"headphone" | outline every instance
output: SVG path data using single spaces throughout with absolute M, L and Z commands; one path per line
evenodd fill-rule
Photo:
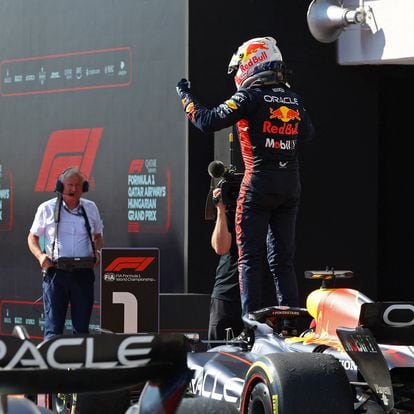
M 70 167 L 66 169 L 60 174 L 60 175 L 56 183 L 55 192 L 62 193 L 63 193 L 64 187 L 64 179 L 67 177 L 75 174 L 80 176 L 83 180 L 82 187 L 82 191 L 83 193 L 88 192 L 89 188 L 89 183 L 88 181 L 84 179 L 84 175 L 83 174 L 78 167 Z

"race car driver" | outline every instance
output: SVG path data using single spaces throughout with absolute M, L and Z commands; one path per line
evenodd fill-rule
M 301 190 L 298 156 L 299 146 L 314 135 L 314 128 L 300 96 L 290 88 L 287 79 L 287 71 L 275 39 L 271 37 L 258 37 L 245 42 L 238 49 L 229 63 L 228 73 L 235 73 L 236 93 L 223 103 L 211 109 L 206 108 L 192 94 L 189 82 L 185 79 L 179 81 L 176 88 L 187 117 L 196 127 L 205 132 L 213 132 L 236 124 L 245 170 L 237 203 L 236 214 L 236 233 L 239 255 L 238 263 L 242 311 L 243 317 L 260 307 L 261 276 L 266 252 L 264 248 L 269 226 L 272 234 L 268 239 L 268 262 L 280 295 L 279 305 L 300 306 L 294 263 L 296 222 Z

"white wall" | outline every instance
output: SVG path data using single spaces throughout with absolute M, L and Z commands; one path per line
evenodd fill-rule
M 347 27 L 340 35 L 337 42 L 338 63 L 343 65 L 362 64 L 414 64 L 414 0 L 364 0 L 365 9 L 371 8 L 372 14 L 368 14 L 368 24 L 361 25 L 353 24 Z M 344 0 L 343 7 L 354 9 L 359 6 L 359 0 Z

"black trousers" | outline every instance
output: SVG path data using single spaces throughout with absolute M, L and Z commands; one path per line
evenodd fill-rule
M 67 310 L 70 304 L 72 325 L 74 333 L 89 333 L 89 325 L 94 299 L 94 283 L 95 277 L 93 269 L 83 269 L 72 272 L 65 271 L 53 268 L 49 270 L 43 280 L 43 294 L 45 318 L 44 331 L 44 338 L 48 339 L 56 335 L 62 334 L 64 330 Z
M 232 328 L 234 336 L 238 336 L 243 329 L 243 323 L 241 317 L 241 305 L 239 301 L 228 301 L 215 298 L 211 298 L 210 307 L 210 314 L 208 334 L 208 340 L 226 340 L 226 328 Z

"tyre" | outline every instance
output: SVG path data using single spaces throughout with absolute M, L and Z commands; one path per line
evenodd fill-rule
M 181 402 L 176 411 L 176 414 L 196 414 L 200 413 L 205 414 L 238 414 L 238 408 L 233 404 L 223 401 L 214 400 L 209 398 L 201 397 L 195 397 L 193 398 L 184 398 Z
M 209 398 L 201 397 L 196 397 L 192 398 L 183 398 L 174 414 L 232 414 L 239 414 L 237 407 L 233 404 L 223 401 L 213 400 Z M 140 408 L 139 403 L 130 407 L 124 414 L 140 414 Z
M 268 386 L 264 383 L 259 381 L 254 384 L 254 385 L 250 393 L 248 402 L 247 413 L 264 414 L 273 414 L 273 408 L 272 401 Z
M 79 393 L 78 396 L 76 413 L 83 414 L 101 413 L 116 414 L 124 414 L 130 405 L 130 393 L 129 389 L 119 389 L 121 390 L 89 393 Z
M 246 375 L 240 403 L 240 414 L 268 414 L 276 412 L 280 414 L 333 414 L 350 414 L 354 412 L 353 403 L 353 394 L 345 372 L 339 361 L 330 355 L 311 353 L 307 354 L 295 353 L 277 353 L 264 356 L 253 363 Z

